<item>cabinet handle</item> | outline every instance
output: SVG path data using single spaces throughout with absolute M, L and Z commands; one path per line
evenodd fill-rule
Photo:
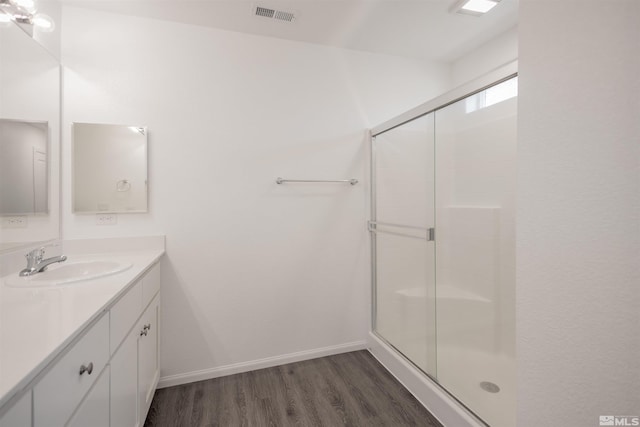
M 151 329 L 151 324 L 146 324 L 148 325 L 144 325 L 143 329 L 148 331 L 149 330 Z
M 79 372 L 80 375 L 82 375 L 86 372 L 89 375 L 91 375 L 93 370 L 93 364 L 91 361 L 87 366 L 83 365 L 81 365 Z
M 145 329 L 144 329 L 140 332 L 140 336 L 146 336 L 148 335 L 148 331 Z

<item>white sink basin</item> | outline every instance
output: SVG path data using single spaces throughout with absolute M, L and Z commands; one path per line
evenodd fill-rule
M 132 263 L 127 263 L 115 261 L 105 261 L 96 260 L 92 261 L 81 261 L 51 265 L 47 271 L 26 277 L 13 276 L 5 280 L 6 285 L 12 287 L 42 287 L 53 286 L 94 279 L 122 272 L 131 267 Z

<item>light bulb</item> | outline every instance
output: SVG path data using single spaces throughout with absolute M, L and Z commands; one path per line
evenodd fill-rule
M 481 16 L 483 15 L 495 7 L 501 0 L 458 0 L 450 10 L 453 13 L 465 14 L 470 15 L 477 16 Z
M 486 0 L 469 0 L 463 5 L 461 9 L 468 11 L 482 14 L 487 12 L 497 5 L 496 1 Z
M 55 28 L 55 24 L 52 18 L 47 15 L 43 14 L 38 14 L 34 16 L 32 21 L 35 28 L 43 32 L 52 32 Z

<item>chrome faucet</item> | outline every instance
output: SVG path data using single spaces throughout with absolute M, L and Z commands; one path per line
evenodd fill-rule
M 45 271 L 47 267 L 51 264 L 66 261 L 67 257 L 64 255 L 60 256 L 56 256 L 45 259 L 43 259 L 45 251 L 45 247 L 42 247 L 31 251 L 25 255 L 27 262 L 27 267 L 21 271 L 20 270 L 19 276 L 30 276 Z

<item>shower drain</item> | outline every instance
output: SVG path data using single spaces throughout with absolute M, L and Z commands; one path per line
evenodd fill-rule
M 481 388 L 485 391 L 492 393 L 497 393 L 500 391 L 500 387 L 496 384 L 491 382 L 485 381 L 484 381 L 479 384 Z

